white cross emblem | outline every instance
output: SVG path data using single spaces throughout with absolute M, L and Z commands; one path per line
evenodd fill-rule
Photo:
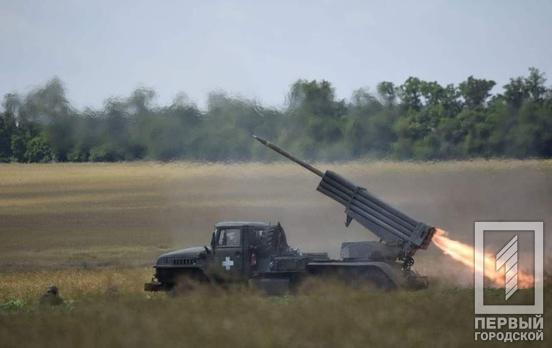
M 222 261 L 222 265 L 228 272 L 233 265 L 234 265 L 234 261 L 227 256 L 223 262 Z

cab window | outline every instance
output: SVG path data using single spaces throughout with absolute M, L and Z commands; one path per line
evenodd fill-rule
M 239 229 L 221 229 L 219 233 L 219 237 L 217 242 L 217 246 L 222 247 L 238 247 L 240 246 L 241 236 L 241 230 Z
M 250 243 L 254 245 L 257 245 L 261 243 L 265 232 L 263 229 L 253 229 L 255 230 L 251 230 L 250 239 Z

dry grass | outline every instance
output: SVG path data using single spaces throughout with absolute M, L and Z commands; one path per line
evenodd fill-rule
M 249 289 L 237 288 L 227 291 L 212 289 L 200 289 L 186 296 L 171 298 L 161 294 L 147 295 L 136 291 L 136 277 L 140 277 L 140 271 L 130 270 L 109 272 L 99 271 L 71 271 L 20 275 L 30 277 L 17 286 L 25 300 L 0 310 L 0 339 L 3 347 L 33 346 L 42 347 L 119 347 L 123 346 L 234 347 L 365 347 L 369 346 L 388 347 L 404 346 L 409 347 L 456 347 L 473 346 L 473 290 L 437 284 L 427 291 L 385 293 L 367 290 L 355 290 L 334 284 L 314 282 L 305 287 L 298 295 L 276 298 L 263 296 Z M 33 282 L 44 283 L 44 277 L 51 277 L 61 284 L 67 304 L 59 307 L 39 307 L 33 298 L 38 289 Z M 547 287 L 546 300 L 552 300 L 552 291 Z M 545 314 L 545 324 L 551 321 L 549 310 Z M 545 325 L 545 338 L 550 336 L 549 326 Z
M 76 347 L 165 346 L 170 345 L 192 347 L 282 347 L 289 346 L 312 347 L 423 346 L 430 342 L 436 346 L 462 346 L 472 342 L 471 298 L 468 292 L 451 290 L 427 292 L 382 294 L 350 290 L 326 285 L 321 290 L 293 297 L 279 298 L 262 297 L 248 290 L 234 290 L 228 293 L 205 291 L 174 299 L 157 297 L 147 298 L 136 295 L 110 297 L 90 296 L 74 302 L 70 307 L 51 309 L 32 309 L 24 314 L 5 314 L 0 316 L 0 334 L 6 346 L 18 346 L 23 338 L 26 345 L 50 347 Z M 446 308 L 433 306 L 435 302 L 448 304 Z
M 207 243 L 213 223 L 224 219 L 281 221 L 287 231 L 290 244 L 306 250 L 322 250 L 337 255 L 341 241 L 373 238 L 359 226 L 343 227 L 343 209 L 315 191 L 317 178 L 288 163 L 265 164 L 123 163 L 119 164 L 90 164 L 0 165 L 0 302 L 5 304 L 0 311 L 0 346 L 168 346 L 314 346 L 462 346 L 473 344 L 473 300 L 470 273 L 432 248 L 417 254 L 417 269 L 434 278 L 430 291 L 379 293 L 346 289 L 330 284 L 312 287 L 297 296 L 281 298 L 267 298 L 246 289 L 236 289 L 228 293 L 210 290 L 200 291 L 188 297 L 174 299 L 161 295 L 150 296 L 142 292 L 142 285 L 151 275 L 150 265 L 157 255 L 169 249 Z M 472 243 L 473 220 L 544 220 L 547 227 L 552 221 L 552 161 L 475 161 L 435 163 L 356 162 L 341 164 L 318 164 L 320 168 L 334 169 L 417 218 L 451 231 L 453 238 Z M 69 305 L 53 309 L 40 309 L 35 302 L 48 284 L 57 284 Z M 548 286 L 545 304 L 549 314 L 552 297 Z M 544 323 L 551 323 L 548 313 Z
M 70 299 L 77 299 L 88 296 L 96 296 L 116 294 L 138 295 L 143 293 L 143 286 L 144 280 L 151 276 L 151 268 L 134 268 L 124 269 L 102 268 L 85 270 L 76 268 L 56 271 L 42 270 L 38 271 L 10 272 L 0 274 L 0 303 L 5 303 L 15 299 L 21 300 L 30 305 L 34 304 L 47 287 L 54 284 L 61 289 L 63 297 Z

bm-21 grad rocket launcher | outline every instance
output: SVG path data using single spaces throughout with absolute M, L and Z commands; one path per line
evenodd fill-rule
M 285 232 L 280 223 L 273 225 L 262 222 L 246 221 L 222 221 L 215 225 L 209 246 L 185 248 L 159 255 L 154 266 L 155 272 L 151 282 L 144 284 L 145 291 L 176 291 L 189 288 L 190 283 L 224 284 L 238 282 L 245 282 L 269 293 L 278 294 L 295 289 L 307 278 L 338 279 L 352 285 L 369 284 L 382 289 L 404 288 L 409 289 L 422 289 L 428 286 L 427 278 L 419 275 L 411 269 L 414 262 L 413 256 L 417 250 L 427 248 L 435 232 L 434 228 L 411 218 L 378 199 L 361 187 L 330 171 L 323 172 L 259 137 L 255 137 L 259 142 L 298 164 L 322 178 L 317 189 L 345 207 L 346 226 L 355 220 L 378 236 L 380 241 L 342 242 L 340 259 L 331 259 L 326 252 L 303 252 L 288 245 Z

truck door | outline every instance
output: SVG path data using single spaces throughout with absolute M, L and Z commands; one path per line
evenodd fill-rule
M 217 234 L 215 257 L 215 269 L 217 274 L 223 278 L 229 280 L 234 280 L 240 278 L 243 272 L 243 241 L 244 233 L 242 233 L 242 229 L 237 227 L 221 227 Z

